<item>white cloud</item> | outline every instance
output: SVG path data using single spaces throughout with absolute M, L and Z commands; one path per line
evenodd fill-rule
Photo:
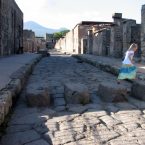
M 24 21 L 34 21 L 38 23 L 47 27 L 56 28 L 63 27 L 72 28 L 78 23 L 83 20 L 87 21 L 112 21 L 112 13 L 117 12 L 123 12 L 123 16 L 135 19 L 140 19 L 140 14 L 141 2 L 140 3 L 136 1 L 132 2 L 132 0 L 127 0 L 129 1 L 123 0 L 117 0 L 119 1 L 113 0 L 108 0 L 110 1 L 102 0 L 91 0 L 87 1 L 81 0 L 16 0 L 17 3 L 24 13 Z M 133 11 L 132 11 L 128 8 L 132 7 Z M 144 0 L 140 0 L 143 3 Z M 132 5 L 129 4 L 131 3 Z

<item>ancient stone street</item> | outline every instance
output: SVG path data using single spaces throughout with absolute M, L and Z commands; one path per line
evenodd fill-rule
M 116 77 L 112 74 L 103 71 L 93 66 L 70 56 L 61 54 L 55 52 L 51 52 L 51 56 L 42 58 L 40 62 L 35 67 L 25 87 L 20 95 L 9 122 L 4 135 L 1 140 L 1 145 L 145 145 L 145 102 L 137 100 L 130 95 L 131 83 L 123 81 L 121 84 L 117 84 Z M 98 90 L 102 84 L 110 84 L 107 87 L 111 86 L 111 90 L 108 89 L 108 97 L 110 101 L 102 99 L 101 98 Z M 125 96 L 121 96 L 118 100 L 115 95 L 111 99 L 110 91 L 117 93 L 112 89 L 116 89 L 119 93 L 123 85 L 126 89 L 126 93 Z M 102 93 L 106 96 L 107 92 Z

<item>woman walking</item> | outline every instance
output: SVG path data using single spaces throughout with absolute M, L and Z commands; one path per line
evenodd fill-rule
M 127 51 L 126 50 L 125 57 L 122 63 L 122 68 L 121 66 L 120 70 L 117 82 L 118 82 L 119 85 L 120 81 L 120 80 L 127 79 L 135 79 L 136 77 L 136 67 L 133 63 L 133 59 L 134 53 L 138 48 L 137 44 L 133 43 L 133 45 L 132 43 Z

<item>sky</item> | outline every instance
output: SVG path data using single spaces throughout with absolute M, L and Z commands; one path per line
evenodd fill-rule
M 54 28 L 56 29 L 65 27 L 66 28 L 71 29 L 77 24 L 82 21 L 108 21 L 112 22 L 112 14 L 116 12 L 121 13 L 123 14 L 123 18 L 128 18 L 135 19 L 139 24 L 141 21 L 141 7 L 144 3 L 145 5 L 145 0 L 15 0 L 18 5 L 24 14 L 24 22 L 31 21 L 37 22 L 38 23 L 43 26 L 50 28 Z

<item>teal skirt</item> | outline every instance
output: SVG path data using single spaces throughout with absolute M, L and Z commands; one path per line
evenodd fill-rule
M 132 65 L 127 65 L 123 64 L 119 71 L 119 74 L 118 79 L 135 79 L 136 77 L 136 72 L 137 70 L 136 66 Z

